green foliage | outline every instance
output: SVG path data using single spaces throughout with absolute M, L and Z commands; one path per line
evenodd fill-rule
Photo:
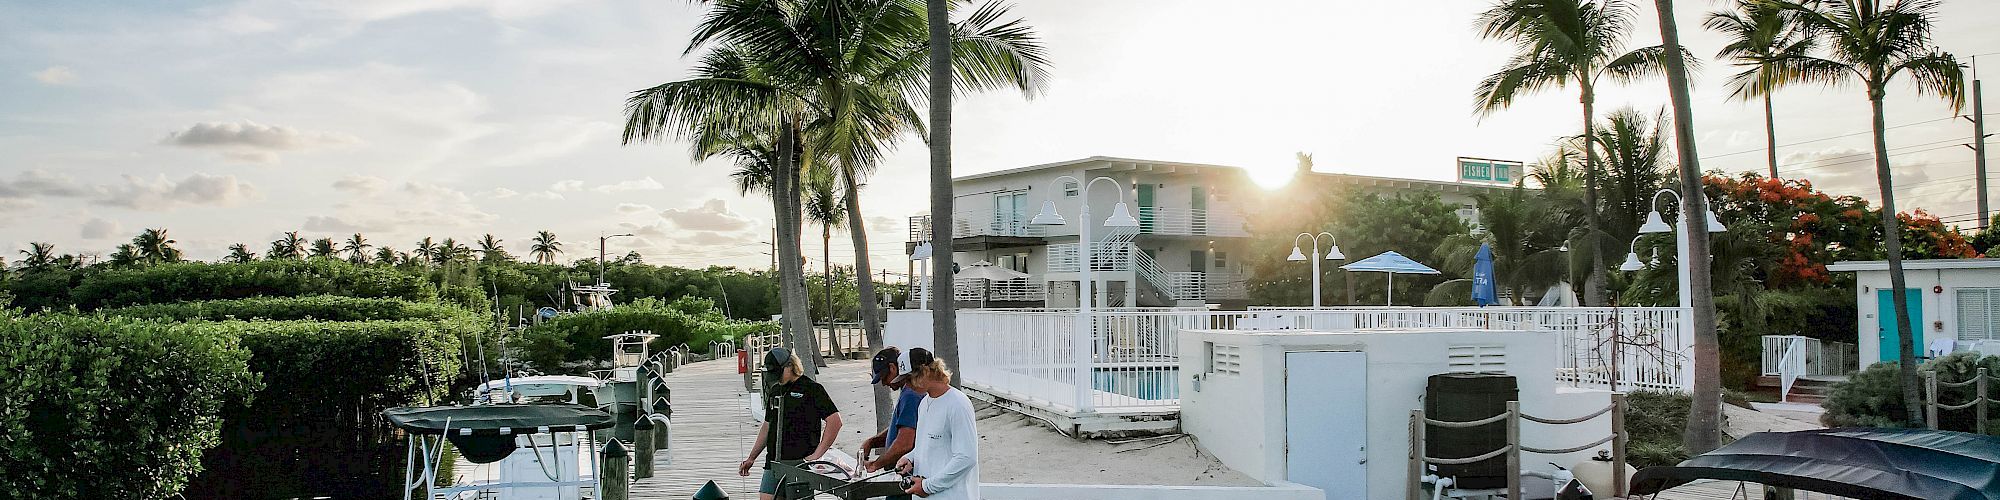
M 1690 456 L 1681 443 L 1687 424 L 1687 418 L 1692 403 L 1689 395 L 1673 392 L 1643 390 L 1628 393 L 1625 414 L 1625 424 L 1629 441 L 1627 451 L 1629 464 L 1637 468 L 1677 464 Z
M 200 320 L 215 321 L 234 319 L 249 320 L 301 320 L 314 319 L 328 321 L 416 320 L 436 320 L 473 315 L 470 311 L 440 304 L 415 302 L 391 298 L 363 298 L 322 295 L 299 297 L 263 297 L 140 305 L 101 310 L 105 314 L 124 317 L 164 319 L 178 321 Z
M 434 301 L 437 297 L 436 288 L 418 277 L 387 268 L 364 266 L 329 259 L 306 260 L 273 260 L 239 264 L 201 263 L 175 263 L 139 268 L 106 270 L 84 278 L 69 295 L 73 305 L 85 310 L 129 305 L 272 296 L 338 295 L 355 297 L 396 298 L 422 302 Z
M 1456 215 L 1457 205 L 1442 202 L 1435 193 L 1404 193 L 1387 197 L 1372 193 L 1356 194 L 1352 189 L 1327 179 L 1305 178 L 1293 183 L 1273 196 L 1311 201 L 1300 204 L 1266 204 L 1268 211 L 1252 214 L 1258 231 L 1247 260 L 1252 272 L 1249 285 L 1253 302 L 1277 305 L 1310 305 L 1311 264 L 1287 260 L 1294 234 L 1329 230 L 1350 262 L 1392 250 L 1419 262 L 1439 266 L 1447 240 L 1467 234 L 1470 228 Z M 1384 304 L 1387 278 L 1381 273 L 1351 273 L 1338 271 L 1339 262 L 1322 262 L 1322 303 L 1341 305 L 1348 279 L 1354 280 L 1355 304 Z M 1418 304 L 1434 285 L 1450 279 L 1468 277 L 1440 267 L 1446 276 L 1400 275 L 1393 281 L 1403 305 Z M 1370 221 L 1366 224 L 1327 225 L 1326 221 Z
M 0 461 L 0 491 L 13 498 L 170 498 L 200 469 L 202 452 L 218 444 L 224 406 L 245 402 L 259 383 L 245 365 L 251 355 L 230 336 L 204 329 L 123 318 L 99 318 L 56 314 L 0 318 L 0 388 Z
M 526 329 L 521 335 L 518 351 L 522 360 L 542 371 L 550 373 L 565 371 L 565 366 L 586 365 L 609 360 L 610 344 L 603 336 L 635 330 L 647 330 L 658 336 L 649 346 L 656 351 L 680 344 L 701 345 L 711 341 L 734 338 L 773 327 L 769 322 L 738 322 L 728 320 L 714 310 L 712 303 L 704 299 L 685 297 L 670 303 L 648 298 L 602 310 L 594 310 L 562 315 Z
M 1822 406 L 1826 410 L 1821 420 L 1828 426 L 1906 427 L 1906 411 L 1897 363 L 1878 363 L 1850 376 L 1849 380 L 1836 384 Z M 1985 367 L 1989 375 L 2000 376 L 2000 356 L 1979 357 L 1977 353 L 1961 352 L 1933 359 L 1920 366 L 1920 371 L 1936 371 L 1939 382 L 1957 382 L 1970 380 L 1978 368 Z M 1940 429 L 1970 432 L 1974 430 L 1972 409 L 1959 410 L 1944 410 L 1939 413 Z M 1964 403 L 1972 398 L 1972 387 L 1949 388 L 1939 384 L 1938 395 L 1940 402 L 1950 405 Z M 2000 418 L 1988 420 L 1988 434 L 2000 435 Z M 2000 384 L 1989 383 L 1989 395 L 2000 391 Z M 1988 417 L 2000 417 L 2000 412 L 1991 412 Z
M 1718 296 L 1716 300 L 1724 386 L 1749 389 L 1761 373 L 1762 337 L 1766 335 L 1797 335 L 1850 344 L 1855 343 L 1856 321 L 1855 303 L 1851 291 L 1832 287 L 1806 287 L 1786 290 L 1753 289 L 1749 292 Z
M 333 322 L 313 321 L 242 321 L 189 323 L 188 327 L 238 337 L 251 354 L 249 369 L 263 377 L 265 387 L 251 406 L 226 413 L 224 444 L 203 458 L 207 470 L 190 488 L 190 496 L 207 498 L 329 496 L 337 498 L 385 498 L 395 494 L 395 474 L 402 466 L 399 446 L 380 414 L 390 407 L 443 403 L 460 369 L 461 341 L 484 326 L 469 319 L 438 320 Z

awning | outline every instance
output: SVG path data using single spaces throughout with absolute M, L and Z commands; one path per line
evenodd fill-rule
M 1790 432 L 1756 433 L 1672 467 L 1648 467 L 1633 476 L 1632 495 L 1650 494 L 1701 479 L 1736 480 L 1847 497 L 1940 500 L 2000 500 L 2000 438 L 1959 432 L 1912 429 L 1841 428 Z
M 612 416 L 605 411 L 580 405 L 563 403 L 541 404 L 508 404 L 411 408 L 392 408 L 383 413 L 394 426 L 415 434 L 461 433 L 465 429 L 474 434 L 497 435 L 504 429 L 510 434 L 528 434 L 537 432 L 544 426 L 555 432 L 575 431 L 579 428 L 591 430 L 609 428 L 615 425 Z

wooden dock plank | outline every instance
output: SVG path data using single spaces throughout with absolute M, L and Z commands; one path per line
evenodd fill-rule
M 655 476 L 633 482 L 630 499 L 686 500 L 706 481 L 714 480 L 734 498 L 754 498 L 758 471 L 748 478 L 737 476 L 737 466 L 750 448 L 757 428 L 747 409 L 748 396 L 734 362 L 727 360 L 685 364 L 664 378 L 672 391 L 674 411 L 671 421 L 670 448 L 656 457 Z

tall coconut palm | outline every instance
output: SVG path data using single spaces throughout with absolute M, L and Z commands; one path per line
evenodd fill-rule
M 256 259 L 256 255 L 248 250 L 246 245 L 242 243 L 236 243 L 228 246 L 229 254 L 224 258 L 224 262 L 235 263 L 247 263 Z
M 114 251 L 108 257 L 108 263 L 115 267 L 126 267 L 136 265 L 142 261 L 141 253 L 136 245 L 129 243 L 117 245 Z
M 1603 230 L 1614 241 L 1630 241 L 1636 234 L 1645 214 L 1651 211 L 1652 196 L 1666 184 L 1670 167 L 1668 136 L 1663 128 L 1670 124 L 1663 110 L 1649 114 L 1627 107 L 1611 111 L 1596 132 L 1596 139 L 1591 142 L 1597 150 L 1601 160 L 1603 205 L 1600 209 L 1600 219 L 1604 224 Z
M 1761 0 L 1736 0 L 1734 10 L 1711 12 L 1703 23 L 1707 28 L 1724 34 L 1730 40 L 1715 57 L 1731 60 L 1733 65 L 1745 69 L 1730 78 L 1731 98 L 1746 101 L 1759 98 L 1763 101 L 1766 129 L 1768 178 L 1779 179 L 1772 97 L 1776 89 L 1794 81 L 1794 75 L 1786 73 L 1782 60 L 1787 57 L 1809 55 L 1817 44 L 1815 37 L 1807 36 L 1796 20 L 1796 14 Z
M 148 264 L 175 262 L 182 260 L 182 252 L 173 246 L 177 242 L 169 237 L 166 229 L 159 229 L 149 228 L 143 230 L 140 234 L 135 236 L 132 241 L 138 259 Z
M 394 248 L 384 245 L 377 248 L 374 259 L 376 262 L 386 266 L 395 266 L 401 261 L 399 254 Z
M 1941 97 L 1958 110 L 1965 98 L 1962 67 L 1955 57 L 1938 49 L 1931 40 L 1934 14 L 1942 3 L 1932 0 L 1850 1 L 1801 3 L 1771 0 L 1769 4 L 1795 14 L 1801 27 L 1808 35 L 1823 38 L 1827 56 L 1790 55 L 1777 59 L 1784 72 L 1797 75 L 1800 81 L 1837 85 L 1859 80 L 1871 105 L 1874 163 L 1882 204 L 1880 212 L 1898 332 L 1899 361 L 1908 423 L 1917 426 L 1921 418 L 1915 349 L 1903 268 L 1901 237 L 1885 137 L 1884 104 L 1888 84 L 1899 75 L 1907 75 L 1920 95 Z
M 18 251 L 24 256 L 20 263 L 24 269 L 36 271 L 44 270 L 50 267 L 56 260 L 55 247 L 52 243 L 44 242 L 32 242 L 27 250 Z
M 343 244 L 341 250 L 348 255 L 348 260 L 353 263 L 358 264 L 365 264 L 368 260 L 368 256 L 367 249 L 373 246 L 367 243 L 364 237 L 361 233 L 353 233 Z
M 438 247 L 431 237 L 425 237 L 417 242 L 413 254 L 420 258 L 420 263 L 426 265 L 434 261 L 438 258 Z
M 833 175 L 828 171 L 823 170 L 809 177 L 805 188 L 803 212 L 807 221 L 822 228 L 824 306 L 830 347 L 837 353 L 841 348 L 835 330 L 836 314 L 834 306 L 834 290 L 832 268 L 830 257 L 830 241 L 833 230 L 845 227 L 848 221 L 841 201 L 835 191 Z M 867 296 L 859 296 L 863 302 Z
M 268 259 L 298 259 L 303 258 L 307 241 L 299 235 L 297 231 L 284 232 L 283 237 L 272 242 L 270 249 L 266 255 Z
M 1695 139 L 1688 70 L 1692 57 L 1684 49 L 1665 52 L 1662 59 L 1673 110 L 1672 124 L 1679 166 L 1677 170 L 1681 193 L 1681 210 L 1688 255 L 1702 257 L 1678 263 L 1687 270 L 1688 281 L 1678 285 L 1690 291 L 1690 303 L 1682 306 L 1689 308 L 1693 356 L 1691 404 L 1682 443 L 1692 453 L 1705 453 L 1720 446 L 1722 436 L 1720 350 L 1713 291 L 1711 287 L 1710 234 L 1705 221 L 1709 218 L 1706 196 L 1702 195 L 1703 181 Z M 1655 0 L 1655 6 L 1663 46 L 1681 48 L 1672 0 Z M 1613 491 L 1612 496 L 1621 495 L 1627 492 Z
M 314 259 L 333 259 L 337 258 L 337 244 L 330 238 L 319 238 L 311 241 L 307 256 Z
M 1622 0 L 1502 0 L 1478 17 L 1482 36 L 1514 43 L 1517 51 L 1502 70 L 1489 76 L 1475 90 L 1475 113 L 1482 117 L 1509 107 L 1517 98 L 1541 90 L 1575 84 L 1579 89 L 1582 108 L 1585 167 L 1586 226 L 1592 236 L 1590 273 L 1585 285 L 1585 301 L 1590 305 L 1604 305 L 1606 245 L 1598 212 L 1597 151 L 1586 143 L 1594 141 L 1595 91 L 1604 77 L 1621 84 L 1661 73 L 1665 46 L 1654 46 L 1623 52 L 1623 46 L 1633 27 L 1634 7 Z
M 512 260 L 512 256 L 508 253 L 502 243 L 503 241 L 489 233 L 483 235 L 481 239 L 477 241 L 482 262 L 490 264 Z
M 554 264 L 556 255 L 562 252 L 562 243 L 558 241 L 556 236 L 552 231 L 542 230 L 532 239 L 530 251 L 538 264 Z
M 954 194 L 952 186 L 951 144 L 954 74 L 951 70 L 954 47 L 948 35 L 948 13 L 952 2 L 948 0 L 926 0 L 926 12 L 929 79 L 928 83 L 930 168 L 930 210 L 933 220 L 930 242 L 933 249 L 932 266 L 940 271 L 932 274 L 932 290 L 943 290 L 947 297 L 951 297 L 954 290 L 954 257 L 953 240 Z M 934 301 L 932 317 L 936 356 L 952 367 L 960 367 L 955 299 Z M 1079 242 L 1086 246 L 1092 242 Z

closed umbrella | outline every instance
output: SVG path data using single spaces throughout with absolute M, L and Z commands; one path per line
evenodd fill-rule
M 1384 272 L 1389 274 L 1388 305 L 1393 305 L 1393 275 L 1398 274 L 1441 274 L 1437 270 L 1416 262 L 1394 251 L 1388 251 L 1365 259 L 1341 266 L 1343 270 L 1366 272 Z
M 1471 294 L 1473 300 L 1477 305 L 1482 306 L 1497 304 L 1497 289 L 1495 281 L 1493 256 L 1490 246 L 1483 242 L 1475 256 L 1475 263 L 1473 273 Z

